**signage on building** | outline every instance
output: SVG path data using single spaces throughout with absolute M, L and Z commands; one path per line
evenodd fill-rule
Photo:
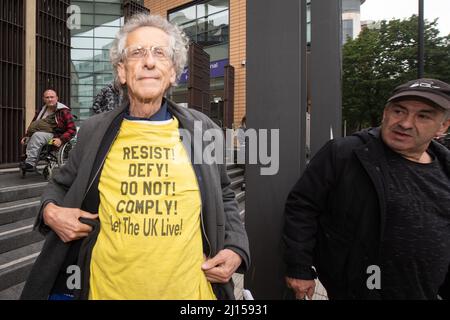
M 219 60 L 210 62 L 210 77 L 213 78 L 223 77 L 224 75 L 224 67 L 229 64 L 229 59 L 221 59 L 223 60 Z M 179 84 L 180 83 L 187 83 L 188 77 L 188 68 L 185 68 L 180 78 Z

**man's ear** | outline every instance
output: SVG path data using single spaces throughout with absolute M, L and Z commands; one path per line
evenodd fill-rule
M 386 116 L 386 114 L 388 111 L 389 106 L 386 106 L 383 111 L 382 118 L 381 122 L 383 123 Z
M 117 72 L 120 83 L 123 85 L 126 83 L 126 74 L 125 65 L 121 62 L 120 62 L 117 67 Z
M 438 136 L 443 135 L 447 133 L 448 129 L 450 126 L 450 119 L 448 119 L 442 123 L 441 127 L 438 132 Z
M 173 86 L 174 85 L 176 81 L 176 72 L 174 67 L 173 66 L 171 67 L 170 82 Z

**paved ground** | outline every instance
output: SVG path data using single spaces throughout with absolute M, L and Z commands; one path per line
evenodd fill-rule
M 43 176 L 38 174 L 34 172 L 27 173 L 25 178 L 22 178 L 21 172 L 19 170 L 15 170 L 7 169 L 9 170 L 2 169 L 4 170 L 0 170 L 0 188 L 17 186 L 27 184 L 35 183 L 46 182 Z
M 237 300 L 243 300 L 244 279 L 244 275 L 238 274 L 237 273 L 233 275 L 233 280 L 235 284 L 235 289 L 234 293 Z M 321 283 L 319 282 L 321 281 L 316 280 L 316 288 L 315 293 L 312 300 L 328 300 L 327 294 L 325 289 Z

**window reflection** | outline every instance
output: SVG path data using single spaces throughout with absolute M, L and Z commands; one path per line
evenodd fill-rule
M 211 78 L 210 86 L 211 102 L 211 112 L 210 116 L 217 120 L 223 121 L 223 112 L 219 112 L 220 103 L 216 102 L 222 100 L 224 95 L 224 79 L 223 75 L 220 71 L 228 61 L 229 55 L 229 0 L 211 0 L 196 4 L 186 8 L 182 8 L 169 13 L 168 17 L 169 21 L 178 25 L 186 34 L 191 40 L 202 46 L 205 51 L 209 54 L 211 63 Z M 187 103 L 187 91 L 186 78 L 183 79 L 173 91 L 171 97 L 176 103 Z
M 72 36 L 71 41 L 72 46 L 71 53 L 71 81 L 72 85 L 71 92 L 71 107 L 73 111 L 78 117 L 78 121 L 82 121 L 91 115 L 91 108 L 94 96 L 98 93 L 98 91 L 113 80 L 112 67 L 109 61 L 109 50 L 116 35 L 123 23 L 121 4 L 122 0 L 103 0 L 99 1 L 93 0 L 88 2 L 84 1 L 71 1 L 71 4 L 80 6 L 82 14 L 81 17 L 81 29 L 75 29 L 70 32 Z

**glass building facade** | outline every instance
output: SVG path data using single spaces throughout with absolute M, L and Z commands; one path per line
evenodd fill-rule
M 211 71 L 211 98 L 213 103 L 223 100 L 224 80 L 224 73 L 223 69 L 224 65 L 228 64 L 229 54 L 229 0 L 211 0 L 207 1 L 199 2 L 171 10 L 168 14 L 168 20 L 178 25 L 192 41 L 200 45 L 210 55 Z M 186 95 L 187 91 L 186 85 L 187 79 L 185 75 L 182 77 L 178 87 L 173 92 L 172 99 L 179 103 L 187 103 Z
M 113 81 L 113 74 L 112 67 L 109 61 L 109 50 L 116 34 L 124 22 L 122 0 L 91 0 L 89 1 L 71 1 L 71 5 L 76 5 L 80 8 L 81 16 L 81 28 L 71 30 L 71 107 L 74 114 L 78 116 L 78 122 L 87 118 L 92 114 L 91 110 L 93 99 L 100 89 L 104 87 L 109 83 Z

